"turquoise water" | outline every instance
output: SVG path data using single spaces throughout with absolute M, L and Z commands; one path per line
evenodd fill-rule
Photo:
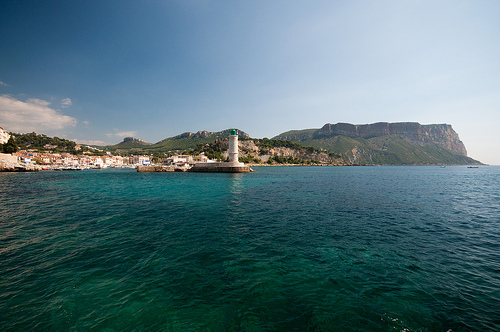
M 73 172 L 0 173 L 0 330 L 7 331 L 318 331 L 500 331 L 500 167 L 486 166 L 473 169 L 459 166 L 442 168 L 430 167 L 257 167 L 253 174 L 139 173 L 134 170 L 97 170 Z

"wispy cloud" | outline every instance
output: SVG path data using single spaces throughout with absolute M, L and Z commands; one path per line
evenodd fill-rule
M 87 140 L 73 139 L 71 140 L 77 143 L 77 144 L 86 145 L 95 145 L 102 146 L 107 145 L 107 143 L 103 141 L 99 140 Z
M 106 136 L 111 138 L 112 137 L 124 138 L 125 137 L 134 137 L 138 134 L 137 133 L 136 131 L 119 131 L 121 132 L 110 133 L 106 133 Z
M 74 118 L 63 114 L 58 110 L 48 107 L 50 102 L 39 99 L 29 99 L 25 102 L 12 97 L 8 95 L 0 95 L 0 122 L 3 127 L 10 131 L 17 132 L 42 132 L 48 130 L 59 130 L 70 126 L 74 127 L 78 121 Z
M 62 100 L 61 103 L 62 106 L 61 107 L 65 108 L 71 106 L 72 104 L 72 102 L 70 98 L 66 98 Z
M 136 136 L 137 132 L 135 131 L 122 131 L 124 132 L 119 132 L 115 134 L 115 136 L 120 137 L 131 137 Z
M 9 86 L 9 85 L 1 81 L 0 82 L 0 86 Z

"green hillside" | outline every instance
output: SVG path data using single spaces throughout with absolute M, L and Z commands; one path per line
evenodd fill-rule
M 127 151 L 136 153 L 153 154 L 162 154 L 171 151 L 175 151 L 180 152 L 195 148 L 196 146 L 214 142 L 218 139 L 226 138 L 230 135 L 231 129 L 227 129 L 219 132 L 213 132 L 201 131 L 194 133 L 187 132 L 173 137 L 167 138 L 159 142 L 152 144 L 145 144 L 137 141 L 129 142 L 123 142 L 115 145 L 103 147 L 106 151 L 117 151 L 121 153 L 126 153 Z M 239 137 L 249 137 L 249 135 L 239 130 Z
M 150 145 L 146 145 L 138 142 L 132 141 L 128 142 L 124 142 L 114 145 L 110 146 L 106 146 L 105 149 L 109 151 L 113 151 L 121 149 L 125 150 L 132 149 L 137 149 L 141 150 L 146 148 L 146 149 L 150 147 Z
M 156 151 L 171 151 L 178 150 L 176 151 L 191 149 L 195 148 L 198 144 L 205 144 L 213 142 L 218 139 L 228 138 L 232 129 L 227 129 L 222 131 L 216 132 L 209 132 L 205 131 L 201 132 L 193 133 L 188 132 L 177 136 L 165 139 L 148 147 L 149 150 Z M 243 138 L 246 137 L 251 137 L 242 131 L 238 131 L 238 136 Z
M 295 142 L 298 142 L 307 140 L 313 137 L 313 134 L 319 129 L 306 129 L 302 130 L 293 130 L 285 132 L 273 138 L 276 139 L 283 140 L 287 140 Z
M 195 147 L 200 144 L 210 143 L 216 140 L 219 137 L 208 137 L 204 138 L 200 137 L 172 137 L 174 138 L 169 138 L 154 144 L 148 147 L 149 150 L 156 151 L 165 151 L 184 150 L 191 149 Z

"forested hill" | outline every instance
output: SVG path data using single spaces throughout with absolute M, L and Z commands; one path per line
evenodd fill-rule
M 56 137 L 49 137 L 43 134 L 38 134 L 34 132 L 30 133 L 23 134 L 19 133 L 11 133 L 11 136 L 17 148 L 21 150 L 33 150 L 41 152 L 48 151 L 56 153 L 64 152 L 74 154 L 81 153 L 87 150 L 87 148 L 82 146 L 77 149 L 77 144 L 73 141 Z

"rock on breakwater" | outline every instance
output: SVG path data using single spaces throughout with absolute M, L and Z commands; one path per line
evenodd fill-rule
M 138 166 L 137 169 L 138 172 L 184 172 L 188 170 L 188 167 L 166 166 L 159 165 L 155 166 L 148 165 L 146 166 Z

